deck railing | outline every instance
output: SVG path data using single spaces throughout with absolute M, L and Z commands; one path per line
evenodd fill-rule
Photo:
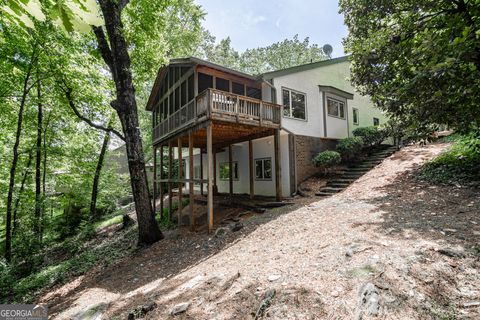
M 214 89 L 207 89 L 167 118 L 158 124 L 154 129 L 154 141 L 204 118 L 214 119 L 260 126 L 280 126 L 282 107 L 279 105 L 248 97 L 234 94 Z

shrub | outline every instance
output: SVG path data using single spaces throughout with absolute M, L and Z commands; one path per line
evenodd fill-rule
M 340 163 L 341 161 L 341 157 L 339 153 L 335 151 L 324 151 L 317 154 L 318 155 L 313 158 L 313 164 L 318 167 L 323 167 L 328 168 L 336 165 Z
M 361 127 L 356 129 L 352 132 L 355 137 L 360 137 L 363 141 L 364 145 L 369 147 L 379 145 L 386 137 L 386 131 L 382 130 L 375 126 L 371 126 L 367 127 Z
M 474 181 L 480 181 L 480 135 L 476 134 L 470 134 L 470 135 L 462 138 L 453 144 L 451 148 L 441 154 L 434 159 L 426 163 L 420 170 L 420 178 L 436 183 L 440 183 L 451 184 Z
M 336 150 L 341 154 L 343 159 L 348 161 L 353 159 L 357 157 L 361 151 L 363 147 L 363 141 L 361 138 L 357 137 L 348 137 L 350 138 L 341 139 L 337 145 Z

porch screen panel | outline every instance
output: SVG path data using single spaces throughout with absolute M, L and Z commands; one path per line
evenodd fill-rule
M 199 73 L 198 76 L 198 93 L 202 93 L 204 91 L 209 88 L 213 88 L 213 77 L 210 75 L 205 74 L 203 73 Z
M 232 93 L 239 95 L 245 95 L 245 85 L 240 83 L 234 82 L 232 82 Z
M 257 99 L 261 99 L 261 90 L 257 88 L 247 86 L 247 96 L 253 98 Z
M 227 92 L 231 91 L 230 90 L 229 86 L 229 82 L 227 79 L 219 78 L 221 77 L 216 77 L 216 89 Z

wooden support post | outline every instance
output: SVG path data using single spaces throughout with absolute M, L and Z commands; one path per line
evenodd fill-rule
M 253 199 L 254 197 L 254 172 L 253 153 L 253 144 L 252 140 L 249 140 L 249 172 L 250 192 L 250 199 Z
M 164 182 L 160 182 L 159 186 L 160 188 L 160 216 L 163 217 L 164 202 L 163 183 Z M 163 145 L 161 145 L 160 148 L 160 179 L 161 181 L 164 177 L 163 167 L 164 163 L 163 158 Z
M 156 207 L 157 187 L 157 147 L 154 146 L 153 149 L 153 158 L 154 162 L 153 175 L 153 206 L 152 204 L 154 215 L 156 215 Z
M 182 142 L 181 138 L 178 138 L 178 179 L 183 179 L 183 167 L 182 146 Z M 178 225 L 181 226 L 181 214 L 183 209 L 182 200 L 182 193 L 183 183 L 179 182 L 178 185 L 178 209 L 177 213 L 178 219 Z
M 194 230 L 195 228 L 194 204 L 194 181 L 193 183 L 194 175 L 194 166 L 193 145 L 193 134 L 189 132 L 189 181 L 190 179 L 189 186 L 189 199 L 190 219 L 191 229 Z
M 217 154 L 217 150 L 213 149 L 213 145 L 212 147 L 213 157 L 213 170 L 212 175 L 213 173 L 213 187 L 214 193 L 215 195 L 218 191 L 217 186 L 217 180 L 216 176 L 217 168 L 217 160 L 216 156 Z
M 281 163 L 280 142 L 280 131 L 279 129 L 275 129 L 274 136 L 274 143 L 275 165 L 275 179 L 276 195 L 276 199 L 277 201 L 281 201 L 282 194 L 281 177 Z
M 203 173 L 203 151 L 201 147 L 200 150 L 200 178 L 202 181 L 204 176 Z M 201 182 L 200 185 L 200 193 L 203 197 L 204 192 L 203 191 L 203 182 Z
M 172 195 L 173 197 L 172 190 L 172 184 L 171 180 L 172 178 L 173 158 L 173 150 L 172 143 L 173 142 L 169 141 L 168 150 L 169 148 L 168 155 L 169 159 L 168 160 L 168 217 L 171 222 L 172 218 Z
M 213 222 L 214 224 L 213 215 L 213 186 L 214 166 L 213 161 L 212 130 L 212 124 L 207 125 L 207 143 L 208 177 L 208 213 L 207 211 L 208 229 L 210 233 L 213 229 Z
M 229 192 L 231 199 L 233 196 L 233 162 L 232 157 L 233 159 L 232 152 L 232 145 L 230 145 L 228 146 L 229 166 Z

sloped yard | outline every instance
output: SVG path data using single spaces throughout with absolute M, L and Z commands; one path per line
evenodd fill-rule
M 41 301 L 49 304 L 57 319 L 86 318 L 102 315 L 104 319 L 121 319 L 141 317 L 148 319 L 250 319 L 268 317 L 274 319 L 368 319 L 375 315 L 382 319 L 429 319 L 480 318 L 480 279 L 479 270 L 480 208 L 479 189 L 474 187 L 433 186 L 417 180 L 414 172 L 420 164 L 442 151 L 447 145 L 438 144 L 425 147 L 407 147 L 396 153 L 341 193 L 325 199 L 300 198 L 294 206 L 274 209 L 246 220 L 244 229 L 220 237 L 173 231 L 167 235 L 167 239 L 123 259 L 107 269 L 94 270 L 70 283 L 44 295 Z M 174 316 L 172 310 L 180 312 Z

